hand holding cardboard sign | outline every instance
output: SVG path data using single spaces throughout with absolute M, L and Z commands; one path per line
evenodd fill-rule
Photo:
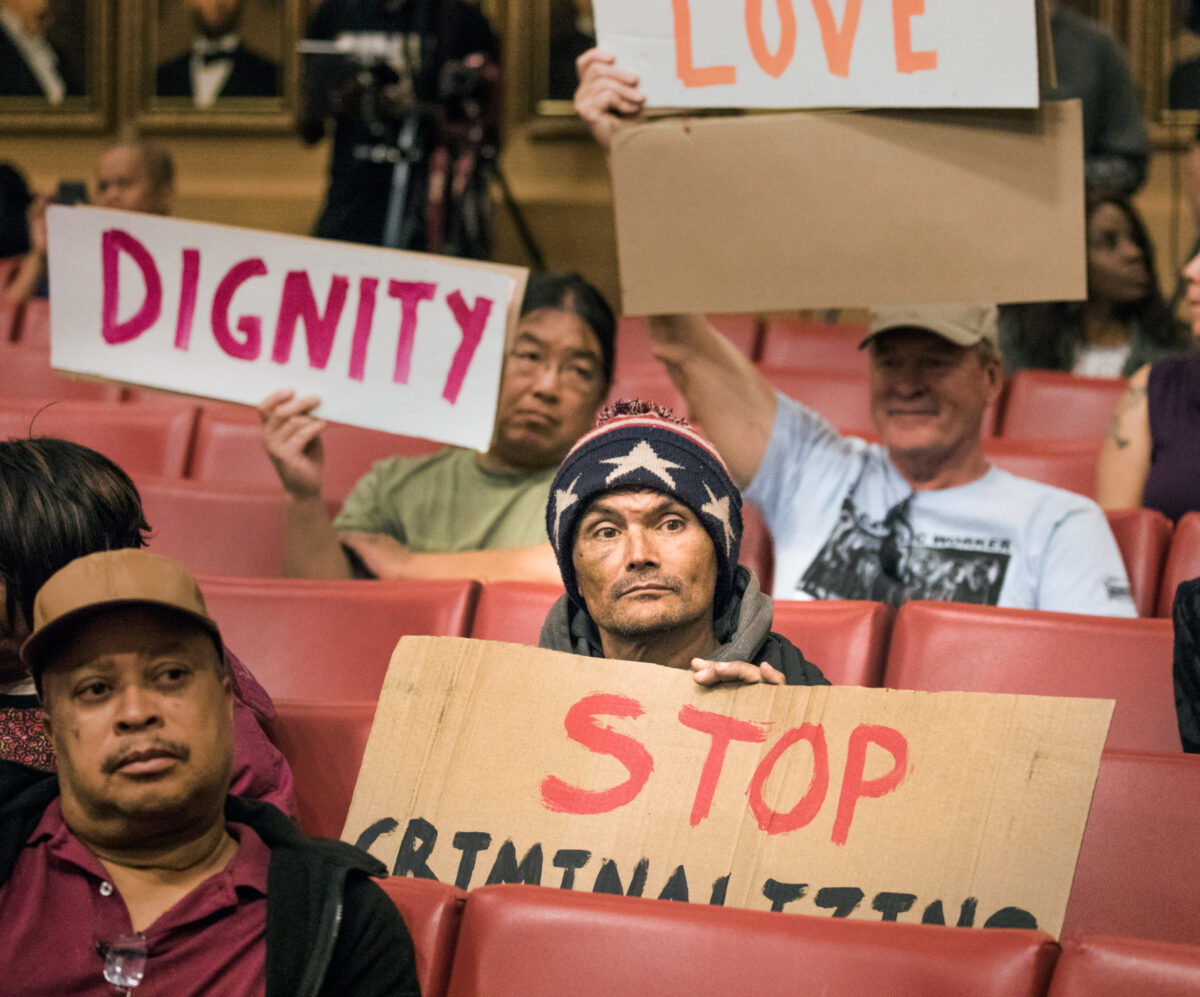
M 598 144 L 607 151 L 610 145 L 612 132 L 620 115 L 634 115 L 640 113 L 645 101 L 645 95 L 637 88 L 638 78 L 636 74 L 616 66 L 616 57 L 595 47 L 578 57 L 576 63 L 580 84 L 575 93 L 574 104 L 576 111 L 588 126 Z
M 320 498 L 323 473 L 323 450 L 320 434 L 327 424 L 311 414 L 322 402 L 318 396 L 308 396 L 297 399 L 292 389 L 275 392 L 260 404 L 258 411 L 264 430 L 264 445 L 285 489 L 294 499 Z
M 760 666 L 744 661 L 713 661 L 695 657 L 690 664 L 696 684 L 704 686 L 714 686 L 725 683 L 760 684 L 782 685 L 785 681 L 785 675 L 765 661 Z

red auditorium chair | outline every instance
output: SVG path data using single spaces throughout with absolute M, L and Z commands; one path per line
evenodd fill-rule
M 1180 751 L 1172 681 L 1173 634 L 1169 621 L 1153 619 L 1124 619 L 916 600 L 901 607 L 896 616 L 885 665 L 884 685 L 891 688 L 936 691 L 954 690 L 1115 699 L 1116 703 L 1107 741 L 1109 749 Z
M 372 701 L 313 701 L 281 699 L 275 701 L 277 716 L 267 724 L 269 737 L 287 759 L 293 772 L 300 828 L 310 835 L 335 838 L 341 837 L 377 705 Z
M 659 366 L 653 356 L 650 338 L 645 319 L 640 317 L 624 316 L 618 318 L 616 348 L 616 373 L 636 375 L 650 367 Z M 731 314 L 709 316 L 709 320 L 746 355 L 754 360 L 758 354 L 760 331 L 759 322 L 756 316 Z
M 1178 944 L 1112 936 L 1090 936 L 1065 942 L 1052 978 L 1048 997 L 1129 997 L 1135 993 L 1157 997 L 1200 997 L 1200 946 Z
M 284 497 L 279 489 L 265 490 L 254 486 L 218 485 L 181 479 L 160 479 L 138 476 L 136 483 L 142 497 L 145 516 L 152 530 L 150 549 L 186 562 L 194 573 L 235 576 L 278 577 L 282 572 Z
M 1121 553 L 1131 585 L 1131 590 L 1139 615 L 1148 617 L 1154 615 L 1164 566 L 1174 527 L 1172 522 L 1159 511 L 1147 509 L 1106 511 L 1106 516 Z
M 245 406 L 205 406 L 201 408 L 189 477 L 214 483 L 233 481 L 279 488 L 279 479 L 264 449 L 261 425 L 256 410 Z M 325 464 L 323 490 L 327 499 L 341 501 L 375 461 L 391 456 L 415 456 L 433 452 L 442 445 L 435 442 L 331 422 L 323 433 Z
M 468 636 L 480 585 L 472 580 L 366 581 L 322 581 L 298 579 L 239 579 L 208 576 L 199 580 L 209 611 L 221 629 L 225 642 L 247 665 L 272 696 L 308 700 L 377 700 L 395 646 L 402 635 Z
M 400 912 L 413 939 L 417 962 L 417 973 L 422 997 L 444 997 L 448 985 L 463 909 L 467 899 L 467 893 L 451 885 L 432 880 L 393 876 L 378 881 Z
M 651 994 L 655 997 L 727 997 L 734 994 L 774 997 L 821 993 L 822 997 L 859 997 L 863 994 L 885 994 L 889 997 L 991 997 L 1045 994 L 1058 950 L 1054 941 L 1040 931 L 1007 929 L 978 930 L 773 913 L 519 885 L 483 886 L 470 892 L 462 917 L 448 997 L 489 997 L 500 994 L 545 997 Z
M 651 362 L 640 369 L 617 374 L 605 401 L 610 404 L 618 400 L 631 400 L 636 399 L 657 404 L 672 411 L 676 416 L 688 418 L 688 408 L 681 392 L 677 389 L 664 368 L 656 363 Z
M 774 571 L 774 560 L 773 539 L 760 510 L 752 502 L 744 502 L 742 509 L 743 523 L 743 533 L 739 556 L 739 562 L 751 568 L 758 578 L 762 591 L 769 594 L 772 590 Z
M 87 380 L 60 373 L 51 368 L 49 349 L 12 344 L 0 348 L 0 399 L 34 399 L 44 402 L 65 400 L 119 402 L 122 397 L 122 388 L 116 383 Z
M 889 638 L 894 614 L 890 607 L 878 602 L 849 600 L 819 601 L 775 600 L 773 630 L 785 636 L 836 685 L 879 686 L 882 680 Z
M 1180 583 L 1200 576 L 1200 512 L 1191 512 L 1185 514 L 1176 524 L 1164 567 L 1162 581 L 1158 597 L 1157 616 L 1170 619 L 1176 589 Z
M 760 363 L 767 366 L 796 367 L 812 370 L 830 370 L 856 373 L 865 377 L 868 371 L 869 363 L 867 352 L 859 349 L 859 345 L 867 335 L 868 329 L 865 323 L 826 322 L 797 318 L 774 317 L 766 319 Z
M 544 619 L 552 605 L 565 592 L 561 585 L 519 581 L 503 581 L 484 583 L 479 596 L 470 635 L 475 638 L 536 646 Z
M 39 347 L 46 349 L 50 344 L 50 320 L 49 303 L 48 299 L 31 298 L 25 302 L 21 310 L 19 323 L 16 327 L 14 339 L 20 344 Z
M 106 455 L 131 475 L 145 474 L 166 477 L 182 477 L 187 467 L 195 419 L 195 407 L 187 406 L 149 418 L 135 406 L 102 402 L 70 401 L 45 406 L 39 401 L 15 400 L 0 403 L 0 438 L 35 435 L 61 437 L 90 447 Z
M 1125 379 L 1081 377 L 1067 372 L 1041 370 L 1021 370 L 1010 380 L 1000 436 L 1014 439 L 1042 439 L 1062 437 L 1086 437 L 1097 446 L 1110 425 L 1117 402 L 1125 387 Z
M 1200 945 L 1200 864 L 1195 859 L 1200 832 L 1200 757 L 1179 753 L 1113 751 L 1104 753 L 1083 839 L 1063 925 L 1062 938 L 1109 934 Z M 1160 993 L 1152 987 L 1145 993 Z
M 1099 445 L 1091 439 L 1051 439 L 1029 440 L 1012 439 L 1002 436 L 984 441 L 984 452 L 987 459 L 997 466 L 1015 475 L 1025 477 L 1093 498 L 1096 492 L 1096 473 Z

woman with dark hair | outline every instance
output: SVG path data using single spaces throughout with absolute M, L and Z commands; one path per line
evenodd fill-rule
M 614 365 L 615 317 L 601 294 L 578 274 L 531 276 L 501 376 L 492 443 L 483 452 L 448 446 L 421 457 L 393 456 L 375 463 L 358 482 L 331 523 L 322 493 L 324 422 L 314 414 L 321 401 L 317 396 L 298 398 L 289 390 L 274 393 L 259 406 L 266 448 L 287 493 L 283 573 L 295 577 L 328 578 L 354 577 L 518 579 L 558 583 L 558 566 L 546 536 L 542 514 L 557 466 L 575 441 L 589 429 L 610 386 Z
M 36 593 L 48 578 L 74 559 L 102 550 L 144 547 L 150 528 L 144 518 L 139 493 L 126 472 L 99 452 L 65 440 L 42 437 L 0 440 L 0 758 L 47 770 L 55 769 L 52 747 L 42 727 L 40 707 L 33 682 L 18 656 L 20 645 L 29 632 Z M 293 778 L 287 762 L 266 737 L 257 719 L 274 717 L 272 701 L 243 664 L 227 649 L 226 654 L 235 694 L 235 750 L 232 793 L 267 800 L 294 817 Z
M 1089 195 L 1086 213 L 1088 299 L 1081 302 L 1058 302 L 1001 306 L 1000 313 L 1000 341 L 1007 374 L 1028 368 L 1068 371 L 1087 376 L 1106 377 L 1130 376 L 1138 368 L 1161 357 L 1187 351 L 1193 342 L 1188 328 L 1174 318 L 1161 293 L 1155 266 L 1154 251 L 1144 223 L 1126 197 L 1112 192 Z

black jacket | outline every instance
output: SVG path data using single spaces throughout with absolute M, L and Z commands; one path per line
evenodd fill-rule
M 804 658 L 803 653 L 785 637 L 770 630 L 773 619 L 773 599 L 761 592 L 756 575 L 744 566 L 739 566 L 735 575 L 733 595 L 721 615 L 714 620 L 714 632 L 720 646 L 709 656 L 713 661 L 746 661 L 757 665 L 765 661 L 783 673 L 787 685 L 830 685 L 818 667 Z M 598 629 L 589 615 L 563 595 L 554 605 L 548 614 L 539 638 L 539 647 L 591 657 L 605 658 Z
M 361 997 L 419 994 L 413 943 L 394 904 L 369 877 L 386 873 L 385 867 L 373 857 L 343 842 L 307 837 L 274 806 L 230 796 L 226 805 L 226 819 L 250 826 L 271 850 L 268 880 L 266 951 L 266 997 L 332 997 L 346 993 Z M 20 765 L 0 761 L 0 884 L 8 881 L 22 848 L 58 791 L 57 777 Z
M 1185 752 L 1200 753 L 1200 578 L 1181 583 L 1177 588 L 1173 605 L 1174 641 L 1174 659 L 1173 668 L 1176 709 L 1182 746 Z

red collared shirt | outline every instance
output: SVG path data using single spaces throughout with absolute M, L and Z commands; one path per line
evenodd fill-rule
M 126 906 L 99 860 L 70 832 L 63 820 L 59 799 L 49 805 L 18 859 L 11 878 L 0 891 L 0 992 L 27 995 L 112 995 L 118 991 L 103 979 L 105 942 L 133 932 Z M 225 997 L 265 993 L 266 892 L 270 851 L 255 832 L 245 825 L 230 822 L 226 829 L 240 844 L 230 864 L 194 889 L 143 931 L 148 951 L 144 978 L 133 992 L 136 996 L 220 994 Z

